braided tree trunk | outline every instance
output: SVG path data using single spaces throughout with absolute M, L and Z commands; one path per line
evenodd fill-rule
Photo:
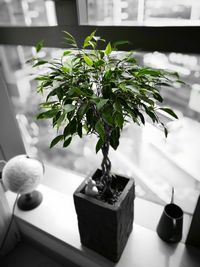
M 112 176 L 110 172 L 111 170 L 111 162 L 108 156 L 110 143 L 109 141 L 110 137 L 110 126 L 109 128 L 107 124 L 105 127 L 106 133 L 106 140 L 102 148 L 103 159 L 101 164 L 102 172 L 101 183 L 102 183 L 104 187 L 103 191 L 103 195 L 107 198 L 111 198 L 113 195 L 112 188 L 111 190 Z

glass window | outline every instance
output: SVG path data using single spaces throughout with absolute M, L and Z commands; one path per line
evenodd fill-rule
M 164 23 L 171 24 L 175 23 L 176 24 L 180 23 L 182 24 L 185 22 L 191 22 L 198 23 L 199 25 L 200 15 L 200 3 L 197 2 L 199 1 L 177 0 L 176 1 L 172 0 L 167 1 L 161 0 L 147 0 L 145 1 L 144 10 L 144 19 L 146 22 L 155 23 L 163 22 Z
M 167 1 L 163 0 L 104 0 L 100 1 L 96 0 L 87 0 L 88 18 L 88 24 L 95 25 L 133 25 L 137 24 L 142 25 L 181 25 L 185 24 L 190 25 L 200 24 L 200 3 L 194 0 L 190 1 L 186 0 L 171 0 Z
M 89 0 L 87 1 L 88 9 L 88 23 L 91 24 L 98 24 L 103 25 L 101 24 L 110 25 L 119 25 L 123 23 L 124 22 L 132 22 L 137 21 L 138 11 L 138 4 L 139 0 L 123 1 L 119 0 L 115 1 L 111 0 L 105 0 L 101 1 L 93 0 Z
M 146 65 L 159 68 L 163 68 L 179 72 L 182 78 L 189 85 L 183 85 L 175 84 L 174 88 L 168 87 L 161 89 L 165 99 L 164 105 L 170 105 L 175 109 L 180 119 L 176 121 L 171 121 L 168 117 L 163 117 L 168 126 L 169 134 L 167 141 L 164 137 L 164 134 L 159 129 L 148 123 L 145 127 L 139 127 L 131 124 L 126 126 L 121 138 L 119 150 L 116 152 L 111 149 L 110 154 L 112 161 L 112 167 L 113 171 L 130 175 L 136 180 L 136 190 L 138 196 L 163 204 L 170 201 L 171 187 L 175 186 L 175 197 L 176 203 L 180 204 L 186 212 L 192 213 L 199 193 L 200 185 L 199 180 L 200 166 L 199 168 L 200 157 L 197 149 L 200 145 L 199 137 L 200 133 L 200 87 L 199 83 L 200 69 L 200 56 L 175 53 L 146 53 L 138 52 L 135 56 L 140 63 Z M 50 150 L 49 146 L 51 139 L 55 136 L 55 132 L 50 126 L 50 122 L 46 121 L 36 121 L 34 117 L 38 110 L 38 104 L 41 100 L 39 95 L 36 94 L 36 82 L 34 81 L 33 70 L 25 62 L 34 54 L 34 49 L 30 47 L 16 46 L 0 46 L 0 56 L 10 95 L 14 105 L 16 115 L 28 153 L 34 156 L 38 156 L 55 165 L 76 171 L 85 175 L 89 173 L 96 167 L 100 166 L 101 160 L 101 153 L 95 154 L 95 138 L 91 136 L 81 139 L 77 137 L 69 148 L 64 149 L 59 145 Z M 62 53 L 62 49 L 51 49 L 47 48 L 40 53 L 40 57 L 57 57 Z M 38 71 L 42 71 L 39 67 Z
M 55 9 L 55 5 L 54 1 L 50 0 L 45 1 L 37 0 L 0 0 L 0 25 L 7 26 L 50 26 L 57 25 L 56 14 Z

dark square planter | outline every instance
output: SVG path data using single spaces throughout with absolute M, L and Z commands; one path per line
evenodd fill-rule
M 78 188 L 74 194 L 74 200 L 78 221 L 79 230 L 81 242 L 83 245 L 97 252 L 112 261 L 117 262 L 119 259 L 127 242 L 129 236 L 132 230 L 133 225 L 134 211 L 134 207 L 135 189 L 134 180 L 122 176 L 116 175 L 119 182 L 119 185 L 123 190 L 116 203 L 112 205 L 104 202 L 92 197 L 88 196 L 84 194 L 85 180 Z M 98 169 L 93 176 L 94 180 L 101 175 L 101 170 Z

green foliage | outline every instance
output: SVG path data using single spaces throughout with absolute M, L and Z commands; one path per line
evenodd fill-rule
M 63 135 L 59 135 L 53 139 L 50 145 L 50 149 L 51 148 L 56 145 L 59 141 L 63 140 Z
M 36 45 L 36 52 L 38 52 L 42 49 L 44 42 L 42 39 L 41 41 L 39 41 Z
M 60 59 L 43 60 L 35 58 L 30 61 L 33 67 L 44 65 L 49 69 L 48 73 L 35 77 L 39 84 L 36 91 L 45 95 L 45 102 L 40 105 L 42 111 L 38 114 L 37 119 L 51 119 L 53 127 L 57 128 L 58 134 L 52 141 L 50 147 L 55 146 L 58 142 L 63 142 L 63 147 L 67 147 L 71 142 L 74 136 L 77 135 L 82 139 L 83 133 L 96 135 L 98 139 L 96 146 L 96 152 L 102 149 L 106 142 L 116 150 L 118 146 L 121 132 L 126 122 L 131 120 L 135 123 L 139 124 L 144 124 L 147 117 L 151 119 L 153 123 L 161 123 L 166 137 L 167 135 L 167 130 L 157 114 L 159 109 L 177 119 L 176 115 L 169 107 L 159 107 L 158 104 L 162 103 L 163 99 L 159 92 L 161 85 L 168 86 L 172 85 L 174 81 L 180 82 L 177 73 L 172 73 L 162 70 L 154 69 L 138 65 L 136 60 L 133 56 L 132 52 L 124 53 L 124 55 L 119 57 L 112 51 L 116 51 L 118 46 L 128 43 L 127 41 L 119 41 L 112 44 L 97 36 L 95 30 L 83 40 L 83 45 L 79 49 L 75 38 L 69 33 L 64 31 L 64 37 L 66 44 L 70 49 L 65 50 Z M 99 42 L 104 42 L 105 46 L 104 50 L 99 50 L 98 47 Z M 42 41 L 36 45 L 36 51 L 39 52 L 43 45 Z

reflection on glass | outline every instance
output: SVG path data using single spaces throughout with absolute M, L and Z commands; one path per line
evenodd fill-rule
M 78 10 L 83 13 L 83 10 L 87 10 L 87 20 L 89 25 L 170 25 L 182 25 L 183 23 L 189 25 L 200 25 L 200 2 L 196 0 L 171 0 L 167 1 L 163 0 L 84 0 L 86 1 L 78 0 L 76 3 L 80 5 Z M 47 0 L 43 1 L 39 0 L 0 0 L 0 25 L 27 26 L 50 26 L 57 25 L 55 6 L 55 0 Z M 82 18 L 81 13 L 79 18 Z
M 171 0 L 167 1 L 163 0 L 105 0 L 101 1 L 95 0 L 87 0 L 88 16 L 88 24 L 99 25 L 133 25 L 137 24 L 142 25 L 159 25 L 163 24 L 170 25 L 181 25 L 185 23 L 189 25 L 192 24 L 200 24 L 200 5 L 199 1 L 177 0 Z
M 171 190 L 171 186 L 175 186 L 175 200 L 187 212 L 192 213 L 199 193 L 200 185 L 199 181 L 200 165 L 199 167 L 200 158 L 198 149 L 200 146 L 200 87 L 199 83 L 200 69 L 200 56 L 175 53 L 164 54 L 156 52 L 152 53 L 140 53 L 135 54 L 138 61 L 142 64 L 149 66 L 166 69 L 179 72 L 182 79 L 192 86 L 174 84 L 174 88 L 166 87 L 161 88 L 165 99 L 164 105 L 172 106 L 176 111 L 180 119 L 177 121 L 170 121 L 169 118 L 164 118 L 168 124 L 169 135 L 167 141 L 159 129 L 150 124 L 142 128 L 135 125 L 129 125 L 124 129 L 118 152 L 111 151 L 113 167 L 113 171 L 130 175 L 135 178 L 136 182 L 137 195 L 150 200 L 160 203 L 168 203 L 170 198 Z M 33 70 L 25 63 L 34 53 L 34 48 L 18 46 L 1 46 L 0 51 L 1 59 L 10 95 L 14 104 L 16 115 L 28 153 L 34 156 L 38 156 L 54 165 L 73 170 L 83 174 L 88 174 L 91 170 L 100 165 L 101 159 L 101 153 L 96 155 L 94 149 L 95 137 L 88 137 L 83 139 L 77 138 L 68 149 L 64 149 L 58 145 L 50 151 L 49 146 L 51 140 L 55 134 L 54 130 L 49 126 L 50 122 L 44 121 L 37 121 L 33 118 L 38 111 L 38 103 L 41 102 L 40 96 L 36 94 L 36 83 L 34 80 Z M 44 49 L 44 52 L 40 53 L 39 57 L 58 57 L 62 53 L 62 49 Z M 39 66 L 38 71 L 42 71 Z
M 93 0 L 89 0 L 87 1 L 88 9 L 88 23 L 91 24 L 96 24 L 103 25 L 101 24 L 110 25 L 119 25 L 123 23 L 124 22 L 133 21 L 137 21 L 138 5 L 138 1 L 140 0 L 128 0 L 124 1 L 118 0 L 105 0 L 101 1 Z
M 9 26 L 52 26 L 57 24 L 56 20 L 55 9 L 54 1 L 50 0 L 45 1 L 37 0 L 0 0 L 0 25 Z
M 184 22 L 194 22 L 199 23 L 200 17 L 200 3 L 197 2 L 199 1 L 176 0 L 177 1 L 171 0 L 167 1 L 161 0 L 146 0 L 145 2 L 144 13 L 144 20 L 152 24 L 157 23 L 159 24 L 159 22 L 171 24 L 180 22 L 181 24 Z

